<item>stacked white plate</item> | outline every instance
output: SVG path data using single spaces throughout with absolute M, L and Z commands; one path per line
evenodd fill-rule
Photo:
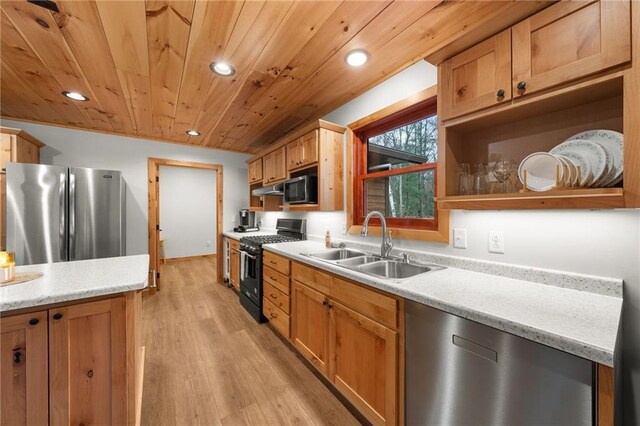
M 619 132 L 608 130 L 590 130 L 572 136 L 552 149 L 549 153 L 537 152 L 529 155 L 521 162 L 518 172 L 520 180 L 524 184 L 524 170 L 527 175 L 527 188 L 534 191 L 547 191 L 556 187 L 556 177 L 561 186 L 568 187 L 576 186 L 583 187 L 607 187 L 614 186 L 622 180 L 623 174 L 623 135 Z

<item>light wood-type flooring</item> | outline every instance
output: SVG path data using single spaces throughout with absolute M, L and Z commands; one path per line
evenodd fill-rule
M 355 425 L 359 422 L 266 324 L 259 325 L 243 310 L 234 291 L 215 282 L 215 261 L 208 259 L 196 259 L 169 263 L 161 266 L 162 290 L 143 301 L 143 343 L 146 347 L 142 412 L 142 425 L 197 425 L 226 424 L 266 425 L 299 424 Z

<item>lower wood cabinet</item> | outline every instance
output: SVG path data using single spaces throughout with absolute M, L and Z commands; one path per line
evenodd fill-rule
M 105 424 L 127 424 L 126 359 L 125 298 L 115 298 L 94 302 L 53 309 L 49 310 L 50 408 L 50 424 L 70 424 L 74 425 Z
M 237 291 L 240 289 L 240 261 L 239 242 L 235 240 L 230 240 L 230 250 L 229 277 L 229 281 Z
M 400 299 L 326 273 L 296 262 L 292 262 L 291 339 L 295 348 L 332 382 L 337 389 L 371 422 L 378 425 L 394 425 L 402 422 L 401 396 L 403 375 L 401 370 L 403 325 L 401 318 L 404 314 Z
M 49 398 L 48 337 L 47 310 L 32 313 L 0 318 L 1 337 L 0 346 L 0 425 L 48 425 L 48 408 Z
M 1 397 L 0 416 L 2 425 L 82 425 L 97 424 L 134 425 L 139 411 L 139 396 L 142 391 L 140 370 L 141 366 L 140 327 L 141 304 L 140 291 L 114 297 L 24 314 L 2 317 L 0 321 L 2 336 L 0 352 Z
M 389 329 L 349 308 L 329 299 L 330 323 L 329 344 L 330 362 L 329 377 L 336 387 L 340 391 L 368 418 L 375 424 L 395 424 L 397 415 L 398 333 Z
M 292 334 L 293 345 L 321 372 L 328 376 L 329 356 L 329 318 L 328 301 L 326 296 L 296 281 L 292 281 L 293 303 L 292 315 L 293 319 Z

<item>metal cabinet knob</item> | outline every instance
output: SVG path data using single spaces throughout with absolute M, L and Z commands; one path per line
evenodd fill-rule
M 29 324 L 32 325 L 37 325 L 39 323 L 39 319 L 37 318 L 33 318 L 29 320 Z
M 59 313 L 57 313 L 53 315 L 53 319 L 55 320 L 59 320 L 63 318 L 63 314 Z
M 504 89 L 500 89 L 496 92 L 496 96 L 499 98 L 501 98 L 505 96 L 505 91 Z
M 520 81 L 517 85 L 517 89 L 520 90 L 525 90 L 526 86 L 526 82 L 524 81 Z

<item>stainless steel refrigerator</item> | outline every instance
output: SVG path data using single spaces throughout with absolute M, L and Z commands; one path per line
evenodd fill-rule
M 6 169 L 7 187 L 7 250 L 15 252 L 17 265 L 24 265 L 110 257 L 126 255 L 125 184 L 120 172 L 115 171 L 32 164 L 7 163 Z

